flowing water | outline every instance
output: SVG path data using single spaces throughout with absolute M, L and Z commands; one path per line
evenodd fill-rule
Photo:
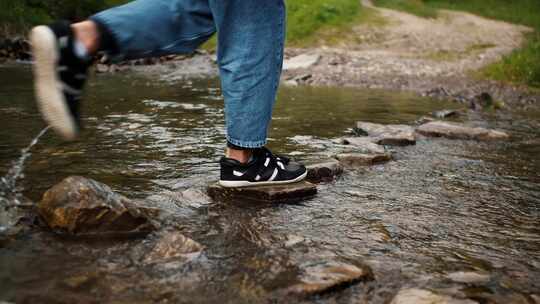
M 370 266 L 375 276 L 373 282 L 352 284 L 349 288 L 305 300 L 326 303 L 387 303 L 400 288 L 417 287 L 453 294 L 492 299 L 496 303 L 506 303 L 509 298 L 531 300 L 530 294 L 540 294 L 540 113 L 535 108 L 525 111 L 513 110 L 497 113 L 471 113 L 459 118 L 481 126 L 506 130 L 513 136 L 509 142 L 485 143 L 439 139 L 421 140 L 414 146 L 394 149 L 395 162 L 347 172 L 335 182 L 320 185 L 316 198 L 297 205 L 212 204 L 198 207 L 188 207 L 174 216 L 175 227 L 205 246 L 204 254 L 189 263 L 177 261 L 154 265 L 139 265 L 130 258 L 133 250 L 145 239 L 76 239 L 57 236 L 43 229 L 33 229 L 11 238 L 0 238 L 0 300 L 20 302 L 100 303 L 104 302 L 135 303 L 160 302 L 211 303 L 296 302 L 278 293 L 295 282 L 304 264 L 337 261 Z M 193 188 L 204 189 L 207 183 L 217 178 L 217 161 L 223 151 L 224 131 L 223 103 L 217 79 L 168 82 L 154 81 L 132 74 L 98 76 L 89 84 L 84 107 L 86 129 L 80 141 L 64 143 L 49 131 L 34 147 L 32 157 L 27 160 L 24 178 L 19 180 L 25 196 L 36 202 L 46 190 L 67 176 L 82 175 L 105 183 L 128 197 L 139 199 L 164 192 Z M 304 160 L 321 158 L 332 153 L 331 139 L 346 135 L 358 120 L 382 123 L 411 123 L 432 111 L 460 106 L 406 94 L 338 88 L 298 88 L 281 88 L 270 132 L 270 148 Z M 23 66 L 0 66 L 0 176 L 7 174 L 23 148 L 45 127 L 34 106 L 30 69 Z M 454 282 L 447 275 L 457 271 L 473 271 L 489 274 L 489 281 L 479 286 Z

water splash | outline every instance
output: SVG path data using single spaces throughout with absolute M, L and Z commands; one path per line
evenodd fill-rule
M 0 205 L 4 205 L 13 204 L 18 205 L 19 203 L 18 197 L 22 189 L 17 189 L 17 181 L 23 177 L 24 167 L 25 162 L 31 155 L 31 150 L 38 142 L 41 137 L 48 131 L 50 127 L 46 127 L 32 140 L 28 146 L 21 151 L 21 155 L 18 160 L 13 162 L 12 166 L 9 170 L 6 175 L 0 178 Z

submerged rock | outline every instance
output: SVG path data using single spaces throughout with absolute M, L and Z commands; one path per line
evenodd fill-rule
M 367 266 L 358 267 L 358 266 L 337 262 L 321 262 L 323 263 L 309 264 L 301 267 L 301 276 L 299 279 L 300 282 L 292 286 L 287 289 L 288 293 L 305 296 L 319 294 L 327 292 L 335 288 L 339 288 L 363 280 L 373 280 L 373 275 L 371 269 Z
M 328 182 L 334 180 L 335 178 L 343 173 L 343 167 L 340 162 L 334 159 L 332 159 L 324 162 L 312 164 L 307 166 L 308 174 L 306 180 L 313 183 Z
M 414 288 L 409 289 L 404 289 L 400 290 L 396 296 L 392 300 L 391 304 L 477 304 L 477 302 L 467 299 L 456 299 L 448 296 L 436 294 L 430 291 Z
M 377 154 L 350 153 L 349 153 L 340 154 L 336 155 L 336 159 L 338 159 L 341 164 L 346 167 L 356 167 L 367 166 L 385 162 L 392 160 L 391 154 L 387 153 Z
M 447 277 L 454 282 L 472 284 L 481 284 L 489 282 L 490 278 L 491 278 L 489 274 L 486 274 L 474 272 L 453 272 L 455 273 L 450 273 Z
M 366 132 L 369 137 L 373 137 L 375 143 L 382 145 L 399 146 L 414 145 L 416 142 L 416 138 L 414 128 L 410 126 L 404 125 L 385 125 L 366 122 L 361 122 L 357 122 L 357 128 L 362 130 Z
M 151 217 L 156 216 L 158 210 L 142 206 L 115 192 L 106 185 L 90 179 L 78 176 L 73 176 L 67 178 L 47 191 L 38 206 L 38 211 L 50 228 L 75 234 L 125 233 L 132 232 L 148 232 L 155 229 L 158 225 L 152 221 Z
M 201 244 L 185 236 L 177 231 L 163 231 L 151 236 L 142 243 L 132 249 L 133 251 L 131 257 L 136 262 L 141 262 L 145 264 L 165 263 L 171 261 L 188 261 L 198 257 L 204 248 Z
M 422 135 L 434 137 L 443 137 L 451 139 L 468 139 L 484 141 L 499 140 L 504 140 L 509 138 L 508 133 L 476 127 L 468 127 L 460 124 L 437 121 L 433 121 L 419 126 L 416 131 Z
M 236 188 L 229 188 L 223 187 L 216 183 L 208 187 L 208 195 L 215 200 L 225 200 L 238 199 L 269 203 L 293 203 L 310 198 L 316 195 L 317 189 L 315 185 L 306 181 L 296 183 L 281 185 L 263 186 Z

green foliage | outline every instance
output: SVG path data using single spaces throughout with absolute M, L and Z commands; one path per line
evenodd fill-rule
M 425 5 L 422 0 L 374 0 L 374 4 L 377 6 L 385 7 L 397 10 L 405 11 L 418 16 L 428 18 L 437 18 L 437 10 L 429 6 Z
M 536 32 L 522 49 L 515 51 L 509 55 L 504 57 L 502 61 L 488 66 L 481 72 L 485 75 L 496 80 L 515 82 L 513 83 L 525 83 L 534 87 L 540 88 L 540 35 Z
M 540 87 L 540 1 L 536 0 L 515 0 L 511 1 L 503 0 L 469 0 L 465 1 L 439 0 L 424 0 L 427 5 L 436 8 L 442 8 L 467 11 L 490 18 L 502 20 L 513 23 L 526 25 L 535 29 L 535 33 L 530 35 L 527 43 L 523 48 L 507 56 L 500 62 L 490 65 L 482 71 L 485 76 L 499 80 L 508 81 L 527 84 L 531 86 Z
M 16 0 L 2 0 L 0 3 L 0 22 L 2 34 L 6 35 L 10 35 L 24 31 L 32 24 L 37 24 L 50 21 L 50 17 L 46 10 L 36 5 L 31 7 L 26 1 Z
M 0 0 L 0 17 L 2 29 L 5 35 L 24 32 L 34 25 L 46 23 L 56 19 L 67 19 L 73 21 L 77 21 L 82 20 L 94 13 L 109 7 L 127 2 L 126 0 Z
M 353 21 L 360 11 L 360 5 L 358 0 L 290 0 L 286 2 L 287 4 L 288 17 L 287 38 L 288 42 L 294 44 L 299 43 L 303 40 L 308 38 L 324 26 L 339 26 Z
M 361 14 L 366 10 L 362 10 L 358 0 L 286 0 L 287 10 L 287 44 L 290 46 L 305 46 L 314 44 L 316 39 L 319 34 L 323 35 L 328 32 L 331 32 L 333 36 L 338 36 L 336 40 L 343 36 L 344 29 L 349 25 L 358 21 L 360 17 L 372 18 L 372 15 L 366 14 Z M 203 45 L 203 49 L 211 50 L 215 49 L 217 42 L 214 36 L 213 38 Z M 329 37 L 322 37 L 326 40 Z
M 465 11 L 486 17 L 529 26 L 535 29 L 535 33 L 530 35 L 527 43 L 520 49 L 507 56 L 500 62 L 490 65 L 482 71 L 482 74 L 490 78 L 518 83 L 522 83 L 536 87 L 540 87 L 540 0 L 534 0 L 422 0 L 376 0 L 375 3 L 382 6 L 398 9 L 421 16 L 426 16 L 425 11 L 441 9 L 445 9 Z

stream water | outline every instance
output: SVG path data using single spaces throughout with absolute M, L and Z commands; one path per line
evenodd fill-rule
M 513 136 L 509 142 L 484 143 L 441 139 L 421 140 L 414 146 L 393 149 L 396 161 L 346 173 L 335 182 L 320 185 L 317 197 L 301 204 L 272 206 L 212 204 L 198 208 L 188 208 L 175 216 L 176 228 L 205 246 L 204 255 L 188 263 L 172 262 L 160 265 L 138 265 L 128 258 L 141 239 L 105 240 L 63 238 L 40 228 L 0 241 L 0 301 L 64 303 L 145 303 L 149 302 L 216 303 L 290 302 L 277 292 L 294 283 L 303 264 L 331 261 L 370 265 L 376 280 L 305 300 L 326 303 L 387 303 L 400 288 L 416 287 L 486 299 L 499 303 L 540 293 L 540 109 L 523 111 L 508 109 L 503 112 L 470 113 L 458 118 L 480 126 L 505 130 Z M 139 199 L 164 192 L 193 188 L 202 189 L 219 175 L 217 161 L 222 153 L 224 137 L 223 104 L 217 79 L 170 82 L 154 81 L 132 74 L 96 76 L 88 86 L 84 107 L 84 130 L 81 141 L 65 143 L 49 131 L 33 148 L 32 157 L 27 160 L 24 178 L 18 181 L 26 197 L 38 202 L 44 191 L 69 175 L 82 175 L 105 183 L 128 197 Z M 291 153 L 301 160 L 322 158 L 332 153 L 330 139 L 346 135 L 357 121 L 409 124 L 435 110 L 459 108 L 457 104 L 421 98 L 411 94 L 338 88 L 281 88 L 270 134 L 270 147 L 281 153 Z M 6 175 L 24 147 L 45 127 L 34 105 L 30 69 L 25 66 L 1 66 L 0 74 L 0 176 Z M 447 275 L 459 271 L 489 273 L 489 281 L 479 286 L 451 281 Z

